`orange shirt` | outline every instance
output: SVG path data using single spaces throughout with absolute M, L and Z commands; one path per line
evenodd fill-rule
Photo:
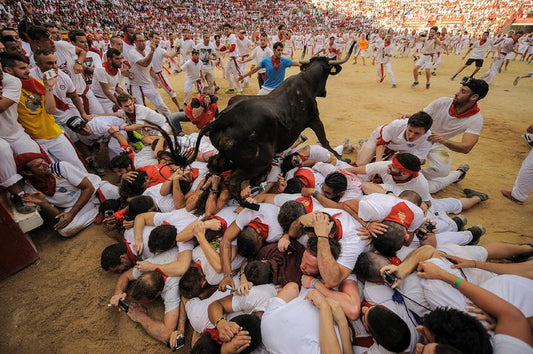
M 368 44 L 369 44 L 368 40 L 364 39 L 362 39 L 358 41 L 358 44 L 360 48 L 360 50 L 366 50 L 368 48 Z

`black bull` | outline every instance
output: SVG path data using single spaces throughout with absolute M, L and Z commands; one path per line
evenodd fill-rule
M 353 50 L 354 42 L 343 60 L 333 61 L 323 57 L 314 57 L 307 61 L 300 60 L 302 72 L 287 79 L 269 94 L 264 96 L 234 96 L 216 120 L 211 122 L 200 131 L 196 144 L 195 151 L 189 162 L 194 162 L 202 136 L 207 135 L 219 152 L 217 159 L 234 171 L 226 182 L 233 196 L 240 200 L 240 183 L 245 180 L 252 179 L 264 173 L 272 163 L 274 155 L 287 149 L 296 141 L 302 131 L 309 127 L 314 131 L 323 147 L 338 155 L 331 147 L 325 133 L 323 124 L 320 120 L 316 97 L 326 97 L 326 83 L 329 76 L 338 74 L 341 70 L 341 64 L 348 60 Z

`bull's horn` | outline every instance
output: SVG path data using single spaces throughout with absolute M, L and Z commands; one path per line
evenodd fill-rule
M 309 62 L 309 60 L 304 60 L 304 59 L 306 52 L 306 45 L 305 45 L 302 51 L 301 57 L 299 61 L 301 65 L 302 64 L 308 64 Z
M 355 40 L 354 42 L 353 41 L 348 52 L 344 58 L 340 60 L 331 60 L 327 62 L 331 65 L 338 65 L 343 64 L 348 61 L 354 48 L 356 44 Z

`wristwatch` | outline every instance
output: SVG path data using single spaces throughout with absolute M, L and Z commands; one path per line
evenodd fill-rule
M 83 65 L 83 63 L 78 60 L 76 60 L 75 63 L 81 65 Z
M 312 194 L 312 197 L 317 198 L 317 197 L 319 193 L 319 192 L 315 190 Z

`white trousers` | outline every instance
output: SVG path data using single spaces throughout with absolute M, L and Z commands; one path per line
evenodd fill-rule
M 396 84 L 395 78 L 392 70 L 391 63 L 392 62 L 387 62 L 389 63 L 382 63 L 378 64 L 377 69 L 377 74 L 380 79 L 383 80 L 385 76 L 385 70 L 386 70 L 390 77 L 392 84 Z
M 36 139 L 37 143 L 41 146 L 51 159 L 57 162 L 66 161 L 70 163 L 78 168 L 83 172 L 87 173 L 86 169 L 82 162 L 79 158 L 72 143 L 65 137 L 64 133 L 61 133 L 59 136 L 53 139 Z
M 512 196 L 520 201 L 524 201 L 528 198 L 531 188 L 533 184 L 533 150 L 531 150 L 528 155 L 524 160 L 519 171 L 512 190 Z
M 170 111 L 165 104 L 159 92 L 153 85 L 143 86 L 134 85 L 130 83 L 130 88 L 129 86 L 130 94 L 132 95 L 137 99 L 137 103 L 141 104 L 146 106 L 146 99 L 147 97 L 160 113 L 169 117 Z
M 228 80 L 229 84 L 229 89 L 233 90 L 235 88 L 232 76 L 234 77 L 237 87 L 237 91 L 242 91 L 242 87 L 240 81 L 237 80 L 238 76 L 242 75 L 241 74 L 239 67 L 237 63 L 237 58 L 235 58 L 229 57 L 226 66 L 226 79 Z
M 498 58 L 494 58 L 491 66 L 489 70 L 478 78 L 485 81 L 490 85 L 491 84 L 495 77 L 498 73 L 501 67 L 504 62 L 505 57 L 500 54 L 496 54 L 500 56 Z

